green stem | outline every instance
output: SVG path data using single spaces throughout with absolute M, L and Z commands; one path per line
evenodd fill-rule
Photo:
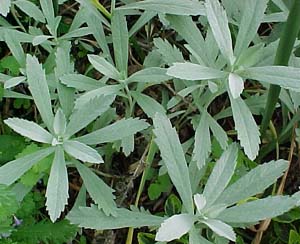
M 106 9 L 102 4 L 97 1 L 99 0 L 91 0 L 94 5 L 95 5 L 97 9 L 99 9 L 100 12 L 110 20 L 111 18 L 111 13 L 108 11 Z
M 150 144 L 148 153 L 146 159 L 145 164 L 146 162 L 146 167 L 143 172 L 140 183 L 136 198 L 135 202 L 135 206 L 138 207 L 139 201 L 144 188 L 147 177 L 151 168 L 151 167 L 153 160 L 158 148 L 157 147 L 155 143 L 153 138 L 152 137 Z M 127 236 L 126 244 L 132 244 L 134 229 L 135 228 L 129 228 Z
M 295 0 L 291 8 L 288 18 L 281 36 L 274 63 L 274 65 L 279 65 L 288 66 L 289 61 L 294 45 L 296 39 L 300 28 L 300 0 Z M 268 97 L 262 122 L 261 127 L 261 133 L 263 137 L 264 135 L 274 112 L 276 104 L 278 100 L 281 89 L 280 86 L 275 85 L 271 85 L 269 89 Z
M 57 16 L 59 11 L 59 5 L 58 0 L 53 0 L 54 15 Z

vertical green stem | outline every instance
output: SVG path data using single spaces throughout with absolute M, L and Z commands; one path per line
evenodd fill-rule
M 111 19 L 111 13 L 108 11 L 107 11 L 105 7 L 100 3 L 99 2 L 98 0 L 91 0 L 91 1 L 97 8 L 97 10 L 98 8 L 100 12 L 109 19 Z
M 158 148 L 157 147 L 155 143 L 153 138 L 152 137 L 150 144 L 149 149 L 145 163 L 146 163 L 146 167 L 143 172 L 139 187 L 136 198 L 135 202 L 135 206 L 138 207 L 138 204 L 142 193 L 144 188 L 147 177 L 151 168 L 151 167 L 153 160 Z M 127 236 L 126 244 L 132 244 L 134 228 L 129 228 Z
M 275 65 L 279 65 L 288 66 L 288 64 L 294 45 L 296 39 L 300 28 L 300 0 L 295 0 L 290 10 L 288 18 L 281 36 L 274 63 Z M 272 117 L 276 104 L 278 100 L 281 89 L 280 86 L 275 85 L 271 85 L 269 90 L 268 97 L 262 122 L 261 127 L 261 133 L 263 137 Z
M 54 15 L 57 16 L 59 11 L 59 5 L 58 0 L 53 0 Z

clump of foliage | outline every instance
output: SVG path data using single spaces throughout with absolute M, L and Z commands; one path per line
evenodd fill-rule
M 299 229 L 295 227 L 300 218 L 300 197 L 297 182 L 293 182 L 293 191 L 285 191 L 294 163 L 294 156 L 299 147 L 299 123 L 300 60 L 299 56 L 300 4 L 299 0 L 142 0 L 99 1 L 95 0 L 2 0 L 0 7 L 0 37 L 1 45 L 0 78 L 1 117 L 0 155 L 0 243 L 84 243 L 95 241 L 100 232 L 107 240 L 129 244 L 134 243 L 134 229 L 147 227 L 137 233 L 136 240 L 139 244 L 168 242 L 177 243 L 262 243 L 266 237 L 274 243 L 296 243 L 300 241 Z M 128 228 L 127 239 L 116 230 Z M 88 234 L 85 229 L 100 230 Z M 290 234 L 284 235 L 280 228 Z

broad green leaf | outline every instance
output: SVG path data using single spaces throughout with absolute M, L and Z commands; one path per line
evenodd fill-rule
M 94 90 L 92 90 L 80 96 L 75 102 L 75 109 L 81 109 L 82 107 L 86 107 L 86 104 L 91 100 L 103 95 L 105 96 L 118 95 L 123 86 L 121 85 L 107 85 Z
M 102 163 L 104 162 L 102 158 L 98 152 L 94 149 L 84 144 L 77 141 L 67 141 L 63 143 L 63 147 L 66 152 L 70 155 L 84 162 L 95 163 Z
M 112 37 L 114 53 L 116 66 L 121 75 L 121 79 L 123 79 L 127 78 L 128 72 L 128 56 L 129 36 L 127 26 L 126 18 L 125 17 L 122 13 L 121 11 L 114 11 L 112 15 L 111 25 Z
M 204 112 L 201 117 L 200 121 L 196 129 L 195 136 L 195 142 L 193 152 L 193 160 L 197 162 L 198 169 L 200 170 L 206 163 L 207 158 L 208 158 L 211 151 L 211 142 L 209 126 L 208 121 L 208 116 Z
M 59 108 L 56 113 L 54 119 L 53 127 L 54 131 L 55 134 L 59 136 L 63 136 L 65 132 L 66 128 L 66 118 L 62 110 L 62 109 Z
M 236 241 L 236 235 L 234 232 L 233 228 L 229 225 L 226 224 L 219 220 L 213 219 L 209 219 L 205 220 L 200 221 L 205 224 L 218 235 L 225 238 L 230 240 L 234 242 Z
M 9 162 L 0 168 L 0 184 L 10 185 L 16 181 L 18 179 L 26 172 L 35 164 L 52 153 L 55 149 L 51 147 L 49 148 L 43 149 L 31 154 L 26 156 Z
M 52 131 L 52 127 L 54 116 L 53 114 L 51 102 L 49 90 L 45 74 L 45 72 L 42 67 L 39 63 L 37 58 L 29 55 L 27 55 L 26 63 L 26 67 L 27 81 L 29 85 L 29 89 L 32 95 L 36 105 L 39 111 L 44 122 L 47 126 L 50 131 Z
M 63 75 L 60 79 L 61 82 L 68 87 L 75 88 L 81 91 L 85 91 L 94 90 L 103 86 L 105 86 L 104 85 L 100 79 L 99 81 L 91 78 L 90 77 L 79 74 L 66 74 L 68 75 Z
M 127 80 L 127 82 L 134 82 L 147 83 L 145 82 L 154 83 L 160 83 L 169 80 L 171 77 L 166 74 L 167 70 L 163 68 L 155 67 L 151 67 L 149 68 L 143 69 L 137 72 L 130 76 Z
M 110 125 L 83 136 L 81 137 L 76 138 L 77 141 L 90 145 L 94 145 L 102 143 L 111 142 L 117 141 L 134 134 L 145 129 L 149 127 L 149 124 L 142 120 L 130 118 L 128 119 L 123 119 L 116 122 Z
M 165 214 L 168 216 L 173 216 L 171 215 L 179 214 L 181 212 L 182 206 L 181 200 L 174 194 L 172 194 L 174 193 L 170 194 L 165 202 L 164 207 Z M 167 178 L 169 178 L 167 174 L 163 175 L 165 176 L 158 176 L 161 177 L 167 176 Z
M 21 135 L 26 137 L 32 140 L 39 142 L 51 144 L 53 137 L 50 133 L 36 123 L 27 120 L 16 118 L 10 118 L 6 120 L 5 119 L 4 123 Z
M 0 6 L 0 14 L 4 16 L 5 17 L 6 17 L 10 10 L 11 2 L 11 0 L 2 0 Z
M 189 80 L 207 80 L 224 78 L 227 74 L 226 73 L 215 69 L 200 65 L 191 63 L 174 63 L 174 65 L 169 68 L 168 67 L 167 75 L 182 79 Z
M 154 99 L 153 98 L 138 92 L 131 92 L 132 95 L 137 102 L 138 104 L 147 115 L 150 118 L 154 118 L 156 112 L 158 112 L 164 114 L 166 113 L 166 111 L 163 106 Z
M 32 224 L 27 225 L 23 224 L 24 225 L 19 226 L 18 231 L 13 232 L 10 238 L 14 240 L 13 244 L 20 243 L 51 243 L 55 244 L 62 243 L 67 243 L 69 240 L 74 239 L 78 231 L 78 227 L 70 224 L 69 221 L 64 219 L 53 223 L 47 219 L 44 215 L 42 220 Z M 34 204 L 33 199 L 30 199 L 29 203 Z M 27 207 L 29 205 L 25 205 L 28 209 L 27 211 L 30 211 L 32 209 Z M 8 242 L 11 244 L 13 242 Z
M 129 9 L 140 9 L 145 10 L 152 11 L 164 14 L 185 15 L 204 15 L 205 13 L 204 7 L 203 4 L 197 1 L 187 0 L 147 0 L 136 3 L 132 3 L 118 9 L 122 10 Z
M 206 12 L 207 18 L 211 28 L 216 41 L 219 47 L 221 52 L 224 56 L 229 62 L 231 64 L 233 64 L 235 59 L 233 53 L 232 44 L 231 33 L 228 25 L 228 21 L 226 13 L 224 9 L 218 0 L 206 0 L 205 2 Z
M 22 76 L 18 77 L 14 77 L 10 79 L 5 81 L 4 86 L 5 89 L 8 89 L 14 87 L 18 85 L 26 80 L 26 77 Z
M 26 143 L 24 138 L 22 136 L 16 135 L 0 135 L 0 155 L 1 155 L 0 159 L 0 163 L 1 165 L 14 159 L 16 155 L 20 153 L 26 147 Z
M 119 72 L 112 64 L 107 61 L 102 57 L 95 55 L 88 55 L 88 59 L 95 69 L 104 75 L 112 79 L 117 80 L 117 81 L 121 79 L 121 76 Z
M 78 109 L 75 109 L 75 110 L 70 117 L 70 121 L 66 129 L 66 135 L 70 136 L 75 134 L 77 132 L 84 128 L 90 123 L 107 110 L 108 110 L 110 106 L 115 99 L 115 96 L 100 96 L 90 100 L 90 101 L 86 103 L 86 106 L 83 106 Z
M 85 186 L 92 198 L 98 206 L 98 208 L 103 210 L 103 211 L 107 216 L 112 215 L 116 217 L 118 217 L 116 211 L 117 209 L 116 204 L 114 200 L 115 198 L 113 194 L 114 190 L 111 188 L 100 178 L 91 170 L 82 164 L 80 163 L 76 163 L 76 167 L 79 173 L 83 180 Z
M 123 228 L 128 227 L 132 227 L 134 228 L 146 226 L 157 226 L 161 224 L 164 218 L 157 216 L 144 212 L 132 211 L 122 208 L 116 209 L 116 217 L 111 216 L 107 216 L 103 211 L 99 210 L 95 205 L 91 207 L 81 207 L 78 209 L 72 210 L 67 217 L 70 222 L 77 225 L 81 227 L 89 228 L 99 230 L 107 230 Z
M 193 213 L 193 205 L 191 185 L 189 175 L 189 173 L 183 150 L 176 131 L 172 126 L 170 121 L 165 115 L 157 113 L 153 119 L 155 129 L 153 131 L 156 137 L 155 141 L 159 148 L 161 152 L 161 156 L 168 170 L 169 175 L 181 198 L 186 209 L 189 213 Z
M 16 194 L 8 187 L 4 185 L 0 185 L 0 204 L 1 202 L 0 209 L 0 220 L 3 226 L 4 224 L 7 218 L 9 218 L 17 212 L 19 208 L 19 203 L 18 203 Z
M 289 240 L 288 244 L 299 244 L 300 242 L 300 236 L 298 232 L 294 230 L 290 230 L 289 235 Z
M 173 240 L 178 239 L 189 231 L 192 227 L 195 221 L 195 217 L 193 215 L 187 214 L 180 214 L 178 215 L 174 215 L 163 222 L 158 230 L 158 231 L 155 238 L 156 241 L 164 242 L 168 242 Z
M 54 222 L 58 219 L 64 209 L 67 202 L 69 196 L 68 193 L 69 186 L 68 183 L 68 177 L 64 154 L 63 150 L 61 146 L 57 146 L 55 150 L 55 154 L 48 181 L 47 185 L 46 194 L 46 198 L 47 198 L 46 202 L 47 210 L 49 214 L 51 221 Z
M 216 204 L 225 204 L 228 206 L 233 204 L 241 200 L 244 200 L 250 197 L 263 192 L 267 188 L 275 182 L 284 172 L 288 167 L 288 162 L 283 160 L 279 160 L 277 161 L 273 161 L 260 165 L 253 169 L 248 173 L 231 185 L 220 195 L 216 201 Z
M 230 72 L 228 80 L 229 82 L 229 91 L 230 91 L 233 98 L 234 99 L 239 98 L 244 89 L 244 82 L 242 78 L 238 75 Z
M 45 18 L 43 14 L 39 8 L 33 3 L 29 1 L 25 0 L 18 0 L 13 3 L 25 13 L 29 16 L 35 19 L 36 21 L 44 23 L 45 22 Z
M 209 177 L 204 189 L 203 194 L 206 200 L 207 204 L 205 205 L 210 206 L 211 206 L 221 194 L 224 190 L 230 181 L 235 169 L 237 163 L 238 149 L 237 145 L 233 143 L 228 148 L 222 155 L 221 157 L 216 163 L 212 172 Z
M 257 125 L 248 107 L 242 99 L 240 98 L 233 99 L 230 94 L 230 98 L 233 115 L 234 120 L 235 124 L 235 128 L 237 131 L 238 137 L 245 152 L 249 159 L 254 160 L 258 154 L 260 141 L 260 133 Z
M 266 66 L 262 67 L 256 67 L 248 68 L 244 70 L 237 72 L 243 77 L 249 79 L 257 80 L 260 81 L 281 86 L 281 87 L 293 90 L 299 91 L 300 89 L 300 68 L 281 66 Z
M 272 218 L 280 215 L 288 211 L 297 205 L 297 200 L 291 197 L 287 196 L 275 196 L 273 197 L 269 197 L 249 202 L 225 209 L 217 218 L 228 223 L 253 223 L 257 222 L 261 220 Z
M 239 56 L 242 52 L 242 51 L 246 49 L 254 38 L 261 23 L 263 19 L 265 10 L 266 10 L 269 0 L 252 0 L 250 1 L 245 1 L 245 5 L 241 22 L 239 26 L 239 30 L 236 41 L 234 52 L 236 56 Z

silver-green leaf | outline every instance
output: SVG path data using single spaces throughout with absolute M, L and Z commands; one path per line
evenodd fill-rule
M 46 78 L 45 72 L 42 67 L 39 63 L 37 58 L 30 55 L 27 55 L 26 63 L 26 67 L 27 81 L 29 85 L 29 89 L 32 95 L 36 105 L 39 111 L 44 122 L 47 126 L 50 131 L 52 131 L 52 127 L 54 118 L 51 102 L 49 90 Z
M 4 123 L 21 135 L 26 137 L 34 141 L 51 144 L 53 137 L 50 133 L 36 123 L 27 120 L 16 118 L 10 118 L 6 120 L 5 119 Z
M 61 213 L 64 209 L 68 199 L 68 187 L 69 189 L 67 170 L 63 150 L 61 146 L 57 146 L 55 150 L 55 155 L 51 169 L 46 192 L 46 199 L 47 197 L 46 204 L 47 208 L 51 221 L 54 222 L 58 219 Z
M 175 63 L 170 67 L 167 72 L 167 75 L 177 78 L 181 79 L 190 80 L 205 80 L 218 79 L 226 77 L 227 73 L 222 71 L 221 71 L 201 65 L 190 63 Z
M 181 198 L 186 209 L 189 213 L 193 213 L 193 203 L 191 186 L 187 164 L 185 158 L 183 149 L 180 142 L 176 130 L 172 126 L 169 120 L 166 115 L 161 114 L 157 113 L 153 120 L 155 129 L 153 131 L 156 137 L 155 141 L 159 148 L 160 149 L 162 158 L 168 170 L 169 175 Z
M 123 119 L 116 122 L 110 125 L 85 135 L 81 137 L 76 138 L 76 140 L 89 145 L 94 145 L 102 143 L 111 142 L 117 141 L 134 134 L 145 129 L 149 127 L 148 123 L 142 120 L 130 118 L 128 119 Z
M 49 148 L 43 149 L 31 154 L 27 155 L 23 157 L 9 162 L 4 165 L 4 166 L 0 167 L 0 184 L 10 185 L 16 181 L 18 179 L 26 172 L 35 164 L 52 153 L 55 149 L 51 147 Z
M 116 210 L 117 212 L 116 204 L 114 200 L 115 198 L 113 194 L 114 190 L 107 186 L 104 181 L 103 181 L 93 172 L 88 168 L 82 164 L 80 163 L 76 163 L 76 167 L 82 178 L 85 186 L 90 195 L 95 202 L 98 206 L 98 208 L 103 210 L 103 211 L 107 216 L 112 215 L 116 217 L 117 217 L 117 215 Z
M 64 142 L 63 147 L 66 152 L 70 155 L 84 162 L 95 163 L 99 164 L 104 162 L 102 158 L 98 152 L 94 149 L 80 142 L 72 140 L 73 141 L 68 141 Z
M 254 160 L 258 154 L 260 141 L 260 133 L 257 125 L 248 107 L 243 100 L 239 97 L 235 99 L 230 95 L 230 98 L 233 115 L 234 120 L 235 124 L 235 128 L 237 131 L 238 137 L 245 152 L 248 157 L 252 160 Z

